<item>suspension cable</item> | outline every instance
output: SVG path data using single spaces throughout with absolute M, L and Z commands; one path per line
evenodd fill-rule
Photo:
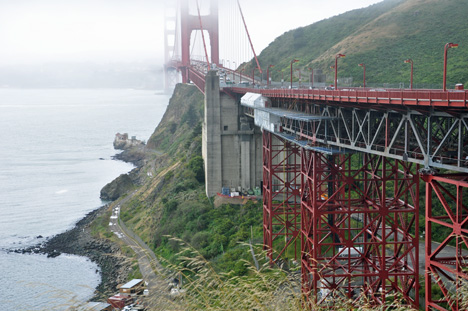
M 205 53 L 208 69 L 209 70 L 211 70 L 210 63 L 208 56 L 208 54 L 206 46 L 205 38 L 204 33 L 201 16 L 200 12 L 200 8 L 198 0 L 196 1 L 197 5 L 198 15 L 199 18 L 201 31 L 203 42 Z

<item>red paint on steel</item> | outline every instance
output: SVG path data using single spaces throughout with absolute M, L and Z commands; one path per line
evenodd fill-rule
M 468 191 L 468 174 L 457 174 L 435 175 L 423 175 L 422 177 L 426 184 L 426 237 L 425 241 L 426 247 L 425 261 L 426 281 L 426 310 L 462 310 L 461 299 L 461 285 L 468 281 L 467 269 L 468 265 L 468 230 L 467 226 L 468 220 L 468 205 L 466 192 Z M 435 236 L 442 234 L 447 238 L 440 244 L 431 243 Z M 443 214 L 432 214 L 434 204 L 441 206 Z M 441 298 L 432 297 L 433 287 L 437 287 L 442 294 Z M 466 310 L 466 304 L 463 309 Z
M 205 30 L 210 34 L 211 56 L 211 63 L 219 65 L 219 43 L 218 10 L 218 4 L 216 0 L 211 0 L 210 5 L 210 14 L 205 16 L 196 16 L 190 15 L 189 11 L 188 0 L 181 0 L 180 12 L 181 34 L 181 43 L 182 57 L 181 62 L 178 67 L 182 73 L 182 77 L 184 84 L 189 82 L 188 68 L 190 65 L 190 42 L 191 34 L 194 30 Z M 201 24 L 205 27 L 201 29 Z
M 408 63 L 412 64 L 411 65 L 410 81 L 410 89 L 413 89 L 413 61 L 412 59 L 408 59 L 403 62 Z
M 320 304 L 333 305 L 336 300 L 350 300 L 357 305 L 361 296 L 365 296 L 375 305 L 382 305 L 393 295 L 401 296 L 405 304 L 417 308 L 419 301 L 418 247 L 418 221 L 419 179 L 416 166 L 406 162 L 388 159 L 377 156 L 366 155 L 361 167 L 352 164 L 353 155 L 340 155 L 332 156 L 309 150 L 302 149 L 301 252 L 302 283 L 303 291 Z
M 276 136 L 265 130 L 263 132 L 263 162 L 264 182 L 263 186 L 264 236 L 264 245 L 268 252 L 268 255 L 271 261 L 276 261 L 287 252 L 290 247 L 294 249 L 288 252 L 288 256 L 297 258 L 298 254 L 298 247 L 299 240 L 297 239 L 300 223 L 300 187 L 301 183 L 300 176 L 300 150 L 298 146 L 290 142 Z M 274 255 L 273 250 L 277 252 Z
M 451 43 L 447 43 L 444 47 L 444 59 L 443 76 L 443 91 L 446 91 L 446 83 L 447 65 L 447 55 L 448 49 L 453 48 L 457 48 L 458 46 L 458 44 Z
M 365 105 L 371 105 L 375 104 L 384 105 L 416 106 L 429 107 L 448 107 L 456 109 L 464 109 L 468 108 L 467 90 L 459 91 L 450 91 L 419 89 L 408 90 L 394 89 L 374 89 L 368 88 L 364 90 L 357 88 L 352 88 L 344 90 L 308 89 L 255 89 L 232 87 L 232 91 L 239 94 L 244 94 L 248 92 L 260 93 L 266 97 L 277 98 L 303 99 L 317 102 L 341 104 L 354 103 Z
M 363 86 L 365 89 L 366 85 L 366 67 L 364 63 L 360 63 L 362 64 L 358 64 L 358 66 L 363 67 Z
M 338 89 L 337 82 L 338 65 L 338 58 L 343 58 L 346 56 L 343 54 L 337 54 L 335 57 L 335 64 L 334 68 L 335 72 L 334 81 L 334 89 L 336 90 Z

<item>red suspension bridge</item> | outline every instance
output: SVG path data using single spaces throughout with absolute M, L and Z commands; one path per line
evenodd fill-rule
M 468 279 L 466 271 L 468 255 L 468 197 L 465 193 L 468 186 L 468 98 L 465 89 L 446 90 L 445 70 L 442 90 L 347 88 L 339 88 L 337 77 L 337 62 L 344 54 L 337 54 L 335 58 L 335 82 L 333 87 L 303 88 L 292 83 L 284 89 L 284 80 L 280 83 L 269 80 L 269 65 L 265 82 L 263 72 L 255 53 L 239 1 L 227 1 L 227 12 L 218 11 L 218 2 L 211 0 L 205 7 L 196 1 L 181 0 L 168 6 L 166 18 L 166 85 L 175 84 L 181 76 L 183 83 L 194 83 L 204 94 L 207 89 L 210 74 L 216 77 L 220 93 L 236 101 L 240 114 L 252 117 L 262 130 L 264 242 L 272 262 L 286 255 L 300 259 L 303 291 L 320 304 L 331 304 L 340 295 L 355 301 L 364 295 L 377 305 L 383 304 L 393 295 L 401 296 L 406 304 L 417 308 L 420 304 L 420 273 L 425 276 L 425 310 L 462 310 L 457 292 Z M 250 76 L 239 66 L 251 59 L 256 66 Z M 432 244 L 436 231 L 446 233 L 441 244 Z M 419 213 L 425 213 L 425 232 L 419 232 Z M 419 239 L 425 236 L 424 254 L 420 258 Z M 446 64 L 448 49 L 457 45 L 448 43 L 443 56 Z M 425 195 L 420 195 L 420 183 L 425 183 Z M 438 288 L 440 299 L 432 296 L 434 287 Z M 425 264 L 422 272 L 419 267 L 421 260 Z

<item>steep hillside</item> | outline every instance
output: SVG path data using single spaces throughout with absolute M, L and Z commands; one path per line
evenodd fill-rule
M 414 84 L 427 87 L 441 88 L 442 84 L 443 60 L 444 45 L 449 42 L 459 43 L 460 48 L 449 51 L 447 83 L 451 88 L 456 83 L 468 83 L 468 72 L 464 65 L 468 60 L 468 40 L 466 36 L 468 29 L 466 18 L 468 14 L 468 2 L 463 0 L 386 0 L 369 7 L 352 11 L 300 28 L 285 33 L 269 45 L 259 56 L 260 63 L 264 68 L 270 64 L 276 65 L 272 76 L 279 82 L 281 75 L 277 70 L 283 70 L 286 78 L 289 73 L 291 60 L 296 58 L 301 61 L 293 67 L 302 69 L 303 77 L 308 76 L 302 81 L 308 81 L 309 67 L 322 70 L 328 77 L 327 81 L 332 82 L 334 71 L 330 68 L 334 63 L 335 55 L 339 53 L 346 54 L 346 58 L 339 60 L 339 77 L 352 77 L 355 86 L 362 85 L 362 68 L 357 65 L 365 62 L 367 84 L 381 86 L 385 83 L 398 84 L 402 82 L 408 85 L 410 77 L 410 65 L 403 62 L 410 57 L 414 62 Z
M 234 269 L 237 275 L 248 273 L 243 263 L 236 264 L 240 258 L 250 259 L 247 248 L 238 243 L 246 242 L 253 236 L 255 242 L 262 242 L 262 209 L 259 203 L 249 202 L 243 206 L 215 205 L 205 194 L 203 160 L 201 156 L 201 128 L 203 117 L 203 96 L 194 85 L 179 84 L 176 88 L 161 122 L 148 142 L 144 165 L 131 173 L 130 177 L 134 182 L 125 196 L 136 190 L 135 194 L 122 206 L 121 217 L 129 228 L 133 230 L 158 254 L 172 260 L 179 249 L 179 244 L 169 239 L 168 236 L 177 237 L 194 246 L 208 259 L 213 261 L 220 270 L 227 271 Z

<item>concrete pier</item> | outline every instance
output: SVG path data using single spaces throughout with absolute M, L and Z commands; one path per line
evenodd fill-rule
M 206 77 L 205 90 L 205 110 L 203 128 L 203 145 L 202 150 L 205 168 L 206 194 L 211 197 L 217 193 L 221 193 L 223 186 L 243 192 L 261 186 L 262 176 L 262 135 L 260 130 L 254 126 L 252 119 L 245 117 L 238 98 L 233 98 L 220 90 L 219 77 L 216 71 L 209 71 Z

